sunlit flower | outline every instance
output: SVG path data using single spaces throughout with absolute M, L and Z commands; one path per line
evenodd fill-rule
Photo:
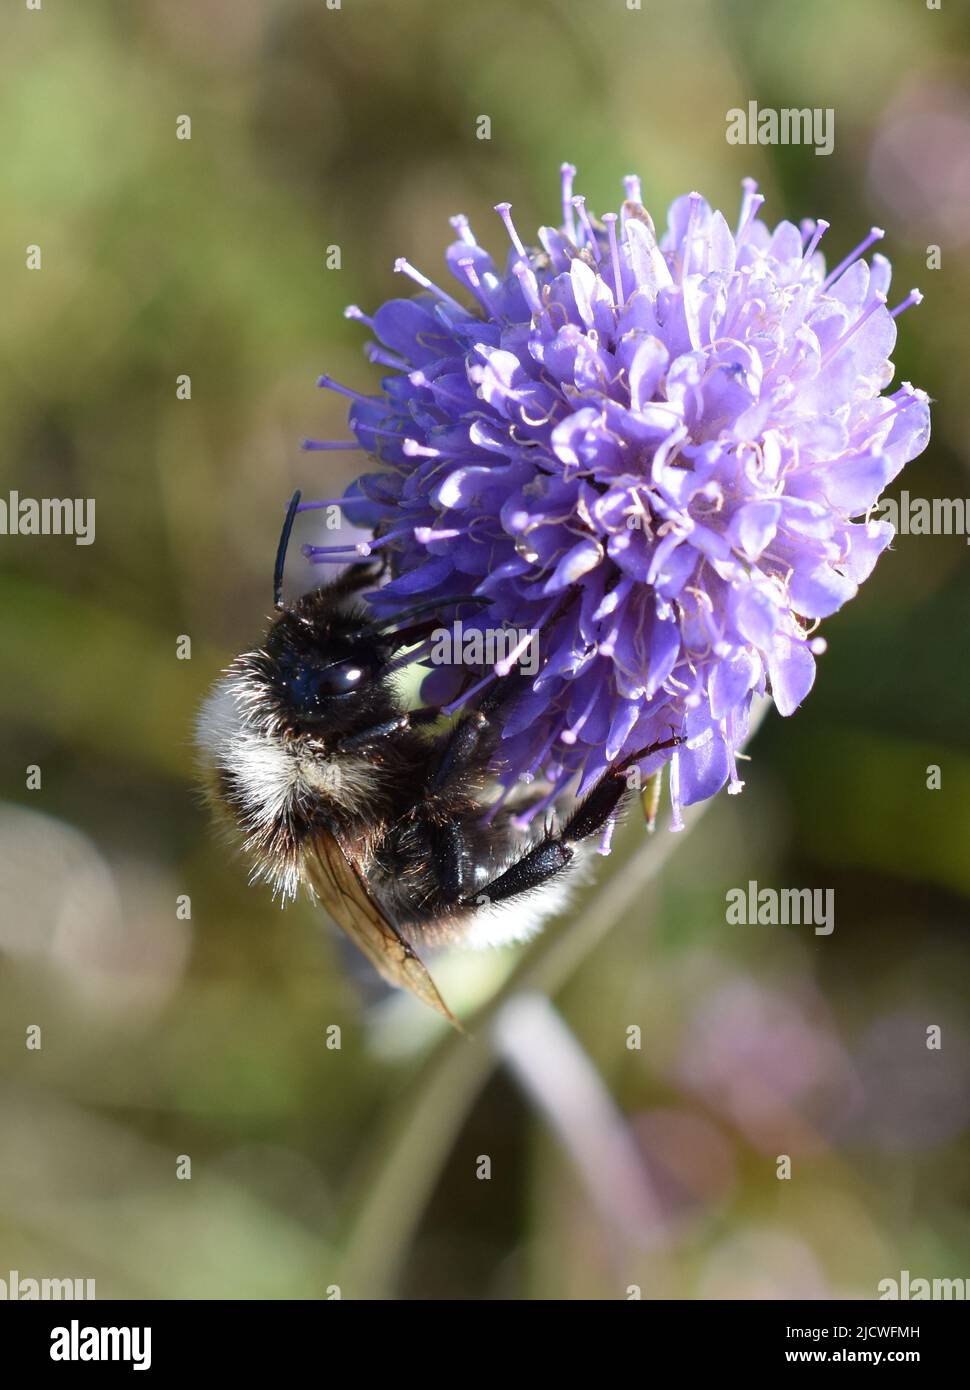
M 389 551 L 391 580 L 371 597 L 378 612 L 392 614 L 416 603 L 475 593 L 492 600 L 464 625 L 537 631 L 542 664 L 504 716 L 501 779 L 507 786 L 543 774 L 559 789 L 578 773 L 582 793 L 614 762 L 675 732 L 687 742 L 643 764 L 644 774 L 670 758 L 675 828 L 683 805 L 741 785 L 734 765 L 754 694 L 768 692 L 782 715 L 791 715 L 811 689 L 822 641 L 814 628 L 855 594 L 894 535 L 888 522 L 867 519 L 886 484 L 928 443 L 928 397 L 906 383 L 889 396 L 897 314 L 921 298 L 917 290 L 887 309 L 891 266 L 882 255 L 863 256 L 884 234 L 876 228 L 829 272 L 819 248 L 827 222 L 764 224 L 754 181 L 746 180 L 736 228 L 694 192 L 675 200 L 659 243 L 635 177 L 628 177 L 622 210 L 595 221 L 572 189 L 573 167 L 562 167 L 563 227 L 539 229 L 539 248 L 523 244 L 506 203 L 496 208 L 512 245 L 504 264 L 494 262 L 460 216 L 445 259 L 459 287 L 455 298 L 402 259 L 395 267 L 420 285 L 417 297 L 385 302 L 372 318 L 350 309 L 375 335 L 368 355 L 387 369 L 379 395 L 351 393 L 350 429 L 378 466 L 350 489 L 347 515 L 374 530 L 372 549 Z M 434 673 L 425 693 L 461 706 L 511 672 L 515 651 L 469 678 L 467 666 Z

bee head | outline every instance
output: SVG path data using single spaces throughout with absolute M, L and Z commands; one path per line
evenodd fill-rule
M 357 605 L 350 609 L 337 604 L 326 587 L 303 597 L 292 607 L 283 610 L 271 626 L 262 649 L 239 659 L 242 672 L 260 692 L 266 712 L 272 712 L 279 727 L 294 735 L 304 734 L 322 738 L 344 735 L 381 721 L 391 696 L 387 683 L 387 671 L 395 645 L 373 629 Z

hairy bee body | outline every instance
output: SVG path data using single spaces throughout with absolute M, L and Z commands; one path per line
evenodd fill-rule
M 498 742 L 494 723 L 477 713 L 468 716 L 468 733 L 413 726 L 390 678 L 382 675 L 392 656 L 393 642 L 360 635 L 368 622 L 366 610 L 323 588 L 276 619 L 264 648 L 237 657 L 203 707 L 197 730 L 209 800 L 242 841 L 254 874 L 285 896 L 294 896 L 301 884 L 314 890 L 313 871 L 321 836 L 336 843 L 352 864 L 374 906 L 413 947 L 460 940 L 475 946 L 528 937 L 562 901 L 561 891 L 513 904 L 474 902 L 480 888 L 495 879 L 532 844 L 531 838 L 512 826 L 515 802 L 484 822 L 497 789 L 492 765 Z M 374 678 L 345 693 L 320 696 L 318 674 L 355 662 Z
M 242 843 L 254 875 L 288 898 L 302 886 L 319 899 L 386 978 L 448 1014 L 416 950 L 456 941 L 477 947 L 527 938 L 561 906 L 592 837 L 616 815 L 628 787 L 621 773 L 633 759 L 617 765 L 563 819 L 547 821 L 537 836 L 520 828 L 516 815 L 544 798 L 548 789 L 541 781 L 499 797 L 500 729 L 517 694 L 517 676 L 499 679 L 456 724 L 443 724 L 438 709 L 407 710 L 395 686 L 395 653 L 415 643 L 415 629 L 377 622 L 355 595 L 376 576 L 364 566 L 351 567 L 341 578 L 284 608 L 279 601 L 283 554 L 299 495 L 291 503 L 277 561 L 277 607 L 263 646 L 236 657 L 212 692 L 199 717 L 198 738 L 208 799 Z M 637 758 L 679 741 L 674 739 L 639 753 Z

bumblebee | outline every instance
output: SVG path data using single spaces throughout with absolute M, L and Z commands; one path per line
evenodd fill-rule
M 289 506 L 278 548 L 274 578 L 275 610 L 262 646 L 239 655 L 222 675 L 200 712 L 197 734 L 207 798 L 242 843 L 255 880 L 265 880 L 281 895 L 293 897 L 301 886 L 317 898 L 390 984 L 408 989 L 454 1022 L 419 954 L 422 947 L 451 943 L 484 946 L 528 938 L 560 907 L 590 842 L 616 814 L 627 792 L 626 768 L 681 740 L 657 742 L 613 766 L 583 801 L 536 833 L 520 830 L 514 818 L 548 790 L 536 783 L 498 805 L 497 763 L 503 719 L 524 685 L 516 674 L 498 680 L 456 724 L 443 721 L 438 708 L 407 709 L 395 685 L 401 654 L 441 621 L 440 604 L 423 604 L 389 622 L 371 615 L 360 594 L 378 578 L 371 564 L 352 565 L 336 580 L 284 606 L 281 595 L 286 549 L 300 497 L 296 492 Z M 483 599 L 450 599 L 455 614 Z

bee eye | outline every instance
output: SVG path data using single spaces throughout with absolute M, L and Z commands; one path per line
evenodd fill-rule
M 305 718 L 321 718 L 325 716 L 329 700 L 342 696 L 346 696 L 364 688 L 377 675 L 377 668 L 358 658 L 348 658 L 320 668 L 314 664 L 299 664 L 281 669 L 281 684 L 289 703 Z
M 350 693 L 362 686 L 369 674 L 368 669 L 359 662 L 352 660 L 338 663 L 323 670 L 318 676 L 317 693 L 322 696 L 330 696 Z

